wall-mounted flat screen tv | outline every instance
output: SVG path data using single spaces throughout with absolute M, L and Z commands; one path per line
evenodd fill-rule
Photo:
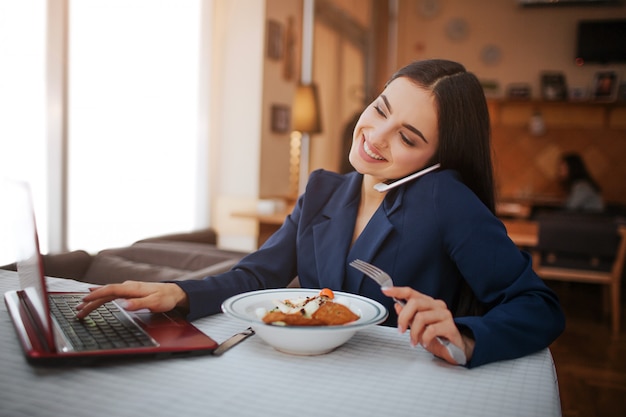
M 602 64 L 613 63 L 622 63 L 626 62 L 626 19 L 620 19 L 616 20 L 587 20 L 578 22 L 576 60 L 579 65 L 587 63 L 598 63 Z

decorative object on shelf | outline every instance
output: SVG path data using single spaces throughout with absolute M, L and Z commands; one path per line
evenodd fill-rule
M 321 132 L 321 118 L 317 86 L 313 83 L 308 84 L 301 84 L 297 86 L 293 104 L 293 120 L 290 147 L 290 184 L 292 196 L 297 198 L 299 192 L 301 152 L 300 152 L 302 136 Z
M 552 101 L 566 100 L 568 95 L 567 92 L 567 88 L 564 74 L 560 72 L 545 72 L 541 74 L 541 91 L 543 100 Z
M 271 128 L 272 132 L 277 133 L 288 133 L 290 125 L 290 110 L 289 106 L 280 104 L 276 104 L 271 106 Z
M 496 45 L 492 44 L 487 44 L 489 45 L 484 46 L 481 52 L 481 59 L 484 64 L 493 66 L 498 64 L 501 60 L 502 54 L 500 47 Z
M 527 100 L 531 98 L 531 88 L 529 84 L 525 83 L 515 83 L 509 85 L 507 91 L 507 98 L 515 100 Z
M 536 109 L 531 116 L 530 120 L 528 125 L 530 134 L 534 136 L 543 136 L 546 132 L 546 127 L 544 119 L 540 111 Z
M 593 97 L 595 101 L 615 101 L 617 96 L 618 86 L 619 85 L 617 73 L 614 71 L 602 71 L 596 73 L 594 77 L 593 88 Z
M 500 85 L 498 81 L 494 80 L 480 80 L 481 85 L 483 89 L 484 93 L 487 98 L 497 98 L 500 94 Z
M 267 29 L 267 57 L 274 60 L 278 60 L 282 59 L 284 51 L 283 28 L 282 24 L 274 20 L 268 20 Z
M 462 18 L 451 18 L 447 23 L 445 27 L 445 31 L 446 35 L 450 40 L 457 41 L 463 40 L 467 38 L 469 33 L 469 26 L 466 20 Z

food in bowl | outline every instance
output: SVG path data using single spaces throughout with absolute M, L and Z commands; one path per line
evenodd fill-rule
M 297 355 L 320 355 L 330 352 L 345 343 L 358 332 L 381 323 L 388 317 L 388 311 L 384 306 L 376 301 L 356 294 L 335 291 L 333 302 L 345 305 L 353 312 L 359 316 L 358 320 L 343 325 L 327 326 L 302 326 L 274 325 L 266 323 L 261 319 L 267 312 L 275 308 L 277 300 L 297 299 L 303 297 L 313 297 L 320 294 L 320 289 L 294 288 L 275 288 L 241 293 L 231 297 L 222 303 L 222 309 L 225 314 L 252 327 L 259 338 L 280 352 Z
M 275 301 L 275 307 L 262 315 L 262 319 L 265 323 L 283 326 L 330 326 L 341 325 L 353 322 L 359 319 L 359 316 L 353 312 L 350 308 L 340 303 L 334 302 L 334 293 L 329 288 L 323 288 L 318 295 L 314 296 L 301 297 L 296 299 L 288 299 L 280 301 Z

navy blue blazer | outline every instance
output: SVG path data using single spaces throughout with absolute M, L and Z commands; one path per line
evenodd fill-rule
M 470 331 L 476 341 L 473 357 L 468 366 L 475 366 L 497 360 L 519 357 L 546 347 L 563 331 L 565 320 L 557 297 L 532 270 L 531 257 L 518 249 L 508 236 L 504 226 L 460 179 L 456 172 L 448 170 L 435 171 L 390 191 L 357 240 L 351 245 L 363 176 L 355 172 L 343 175 L 321 170 L 311 174 L 306 190 L 279 230 L 257 251 L 243 258 L 231 271 L 197 281 L 177 282 L 189 296 L 191 319 L 219 312 L 221 304 L 226 298 L 242 292 L 260 289 L 284 287 L 297 275 L 304 288 L 329 288 L 362 295 L 377 300 L 391 312 L 386 324 L 395 326 L 397 318 L 392 300 L 384 295 L 376 283 L 347 264 L 357 258 L 373 263 L 390 274 L 396 286 L 407 286 L 446 302 L 453 313 L 459 303 L 464 282 L 468 284 L 476 298 L 487 312 L 481 315 L 455 317 L 456 324 L 463 331 Z

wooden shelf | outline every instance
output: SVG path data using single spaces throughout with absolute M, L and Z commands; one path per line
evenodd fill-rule
M 551 128 L 580 128 L 611 129 L 626 129 L 626 102 L 563 101 L 523 100 L 489 99 L 488 103 L 492 125 L 514 127 L 527 126 L 532 115 L 536 112 L 541 113 L 547 126 Z

